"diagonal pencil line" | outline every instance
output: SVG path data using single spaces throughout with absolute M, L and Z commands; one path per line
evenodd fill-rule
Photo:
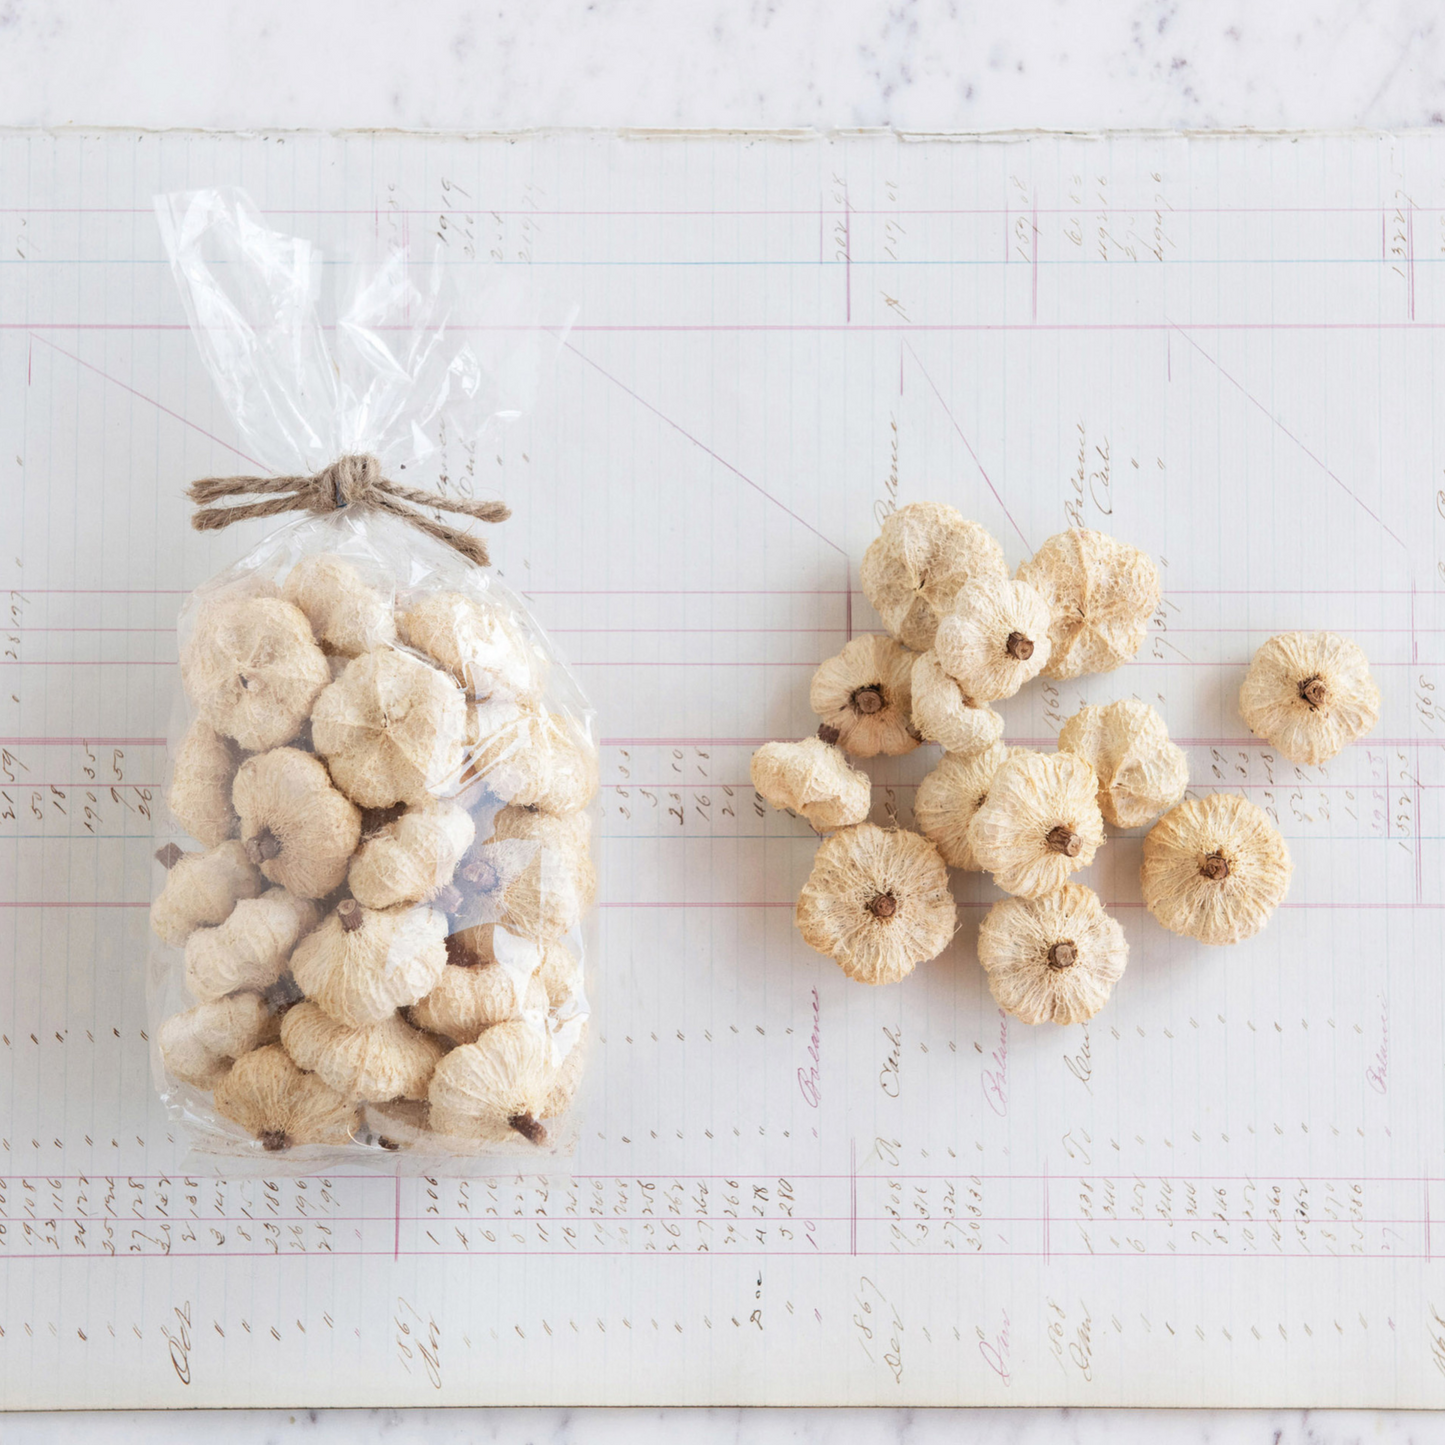
M 1380 526 L 1385 533 L 1408 553 L 1407 545 L 1372 508 L 1339 477 L 1313 450 L 1198 343 L 1177 323 L 1170 321 L 1169 325 L 1176 331 L 1255 407 L 1262 413 L 1356 503 L 1368 515 Z
M 941 392 L 911 345 L 905 341 L 904 345 L 941 405 L 945 414 L 977 467 L 980 474 L 1011 525 L 1030 554 L 1033 549 L 982 464 L 967 437 L 958 423 Z

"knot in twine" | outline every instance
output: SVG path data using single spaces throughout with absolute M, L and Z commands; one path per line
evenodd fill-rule
M 312 475 L 215 477 L 195 481 L 188 489 L 189 498 L 198 505 L 191 524 L 198 530 L 218 530 L 240 521 L 298 511 L 325 514 L 350 506 L 375 509 L 403 520 L 449 546 L 479 566 L 489 565 L 486 543 L 466 531 L 431 517 L 417 508 L 436 509 L 492 522 L 506 521 L 511 509 L 499 501 L 477 501 L 406 487 L 383 476 L 380 460 L 372 454 L 345 455 Z M 221 499 L 248 496 L 268 498 L 226 507 L 210 506 Z

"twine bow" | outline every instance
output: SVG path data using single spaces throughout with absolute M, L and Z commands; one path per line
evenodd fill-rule
M 373 508 L 401 519 L 451 547 L 476 564 L 486 566 L 490 560 L 485 543 L 468 532 L 428 516 L 417 508 L 436 509 L 495 523 L 506 520 L 511 510 L 500 501 L 478 501 L 410 488 L 383 477 L 380 460 L 372 454 L 345 455 L 314 474 L 271 477 L 239 476 L 206 478 L 191 483 L 187 495 L 198 505 L 191 524 L 198 530 L 222 529 L 235 522 L 297 511 L 325 514 L 349 506 Z M 269 498 L 227 507 L 210 506 L 214 501 L 249 495 Z

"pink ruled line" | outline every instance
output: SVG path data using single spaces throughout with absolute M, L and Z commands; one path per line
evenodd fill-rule
M 646 910 L 720 909 L 734 910 L 795 909 L 797 900 L 680 900 L 672 901 L 602 900 L 595 905 L 602 909 Z M 1287 902 L 1277 905 L 1284 910 L 1317 911 L 1445 911 L 1445 903 L 1371 901 L 1367 902 Z M 152 906 L 147 901 L 60 900 L 0 900 L 0 908 L 33 909 L 143 909 Z M 1105 900 L 1106 908 L 1120 910 L 1139 910 L 1145 908 L 1144 902 Z M 965 909 L 991 908 L 1001 898 L 976 901 L 957 901 L 957 907 Z
M 987 1249 L 973 1258 L 1066 1258 L 1124 1260 L 1159 1259 L 1246 1259 L 1283 1264 L 1307 1262 L 1338 1263 L 1347 1260 L 1388 1264 L 1392 1261 L 1427 1259 L 1426 1254 L 1393 1252 L 1379 1255 L 1251 1251 L 1109 1251 L 1009 1250 Z M 242 1258 L 292 1260 L 300 1258 L 385 1257 L 386 1248 L 308 1250 L 293 1248 L 270 1250 L 156 1250 L 147 1254 L 108 1253 L 103 1250 L 19 1253 L 10 1257 L 29 1261 L 82 1259 L 114 1263 L 160 1259 L 219 1259 Z M 699 1258 L 694 1252 L 589 1246 L 585 1241 L 573 1249 L 501 1248 L 456 1249 L 452 1248 L 394 1250 L 392 1259 L 446 1257 L 485 1259 L 500 1257 L 626 1258 L 633 1257 L 682 1261 Z M 958 1251 L 855 1247 L 839 1250 L 802 1249 L 796 1244 L 788 1248 L 726 1251 L 729 1258 L 827 1257 L 960 1258 Z

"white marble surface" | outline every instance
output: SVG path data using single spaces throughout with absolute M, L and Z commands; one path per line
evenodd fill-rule
M 1388 128 L 1445 124 L 1445 26 L 1428 0 L 1329 0 L 1263 5 L 1257 0 L 1020 0 L 986 6 L 955 0 L 685 0 L 471 5 L 454 0 L 248 0 L 197 4 L 175 0 L 0 0 L 0 125 L 170 128 L 383 127 L 507 131 L 542 126 L 661 127 L 891 127 L 917 131 L 1125 127 Z M 1162 1438 L 1285 1445 L 1440 1438 L 1445 1425 L 1428 1416 L 1291 1412 L 970 1412 L 741 1411 L 543 1411 L 13 1416 L 0 1425 L 4 1442 L 247 1440 L 594 1442 L 669 1438 L 684 1430 L 689 1441 L 1079 1441 L 1128 1445 Z

